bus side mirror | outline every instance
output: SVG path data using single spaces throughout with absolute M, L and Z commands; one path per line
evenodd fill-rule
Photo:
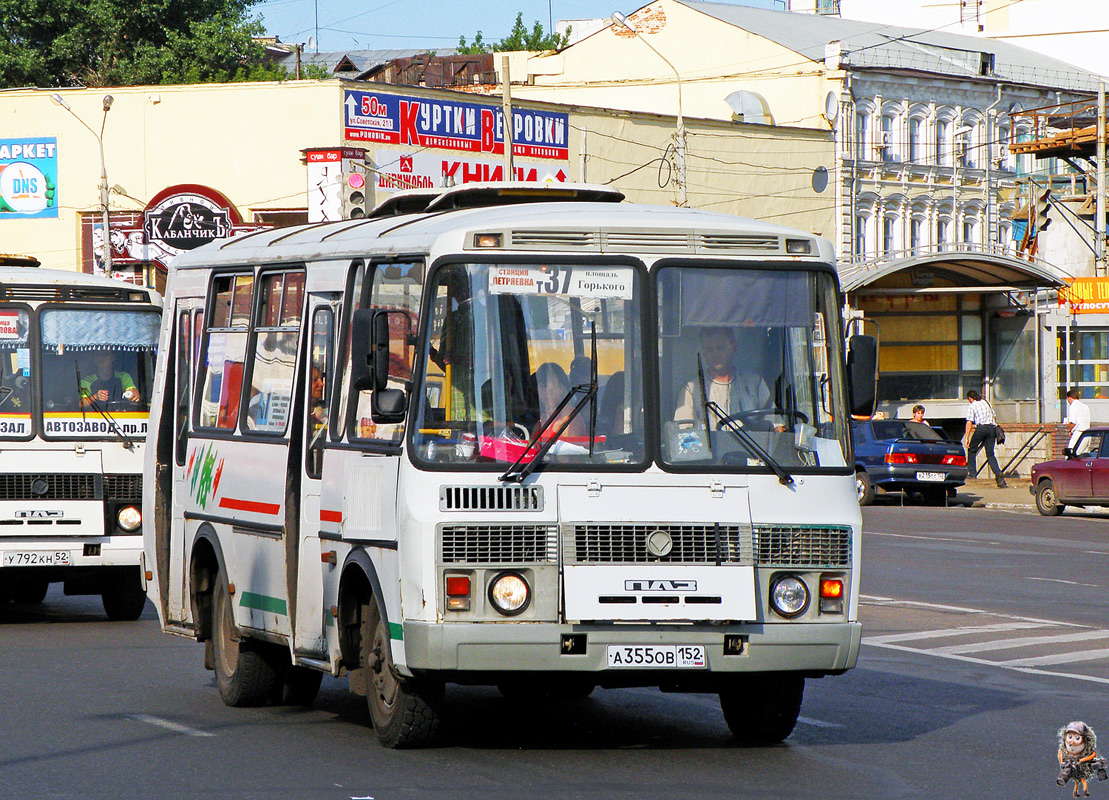
M 369 390 L 374 389 L 372 328 L 374 317 L 374 311 L 369 309 L 359 309 L 354 312 L 351 323 L 351 388 L 353 392 Z
M 877 397 L 877 338 L 859 333 L 849 337 L 847 360 L 851 413 L 856 416 L 872 417 L 874 413 Z

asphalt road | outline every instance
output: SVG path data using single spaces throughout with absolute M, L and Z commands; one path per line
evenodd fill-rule
M 876 507 L 864 510 L 864 647 L 858 668 L 841 677 L 809 681 L 800 723 L 785 744 L 748 750 L 734 745 L 713 695 L 666 695 L 652 690 L 598 690 L 586 701 L 557 705 L 510 702 L 491 689 L 453 687 L 448 691 L 450 744 L 426 751 L 389 752 L 376 744 L 362 699 L 346 692 L 345 681 L 327 679 L 312 709 L 223 707 L 197 644 L 160 633 L 151 607 L 138 623 L 106 622 L 97 598 L 70 598 L 53 591 L 42 606 L 0 606 L 0 798 L 97 798 L 282 798 L 319 800 L 437 798 L 791 798 L 1070 797 L 1055 784 L 1055 730 L 1073 718 L 1084 719 L 1109 740 L 1109 528 L 1104 517 L 1060 518 L 969 508 Z M 1109 797 L 1109 784 L 1092 784 L 1091 795 Z

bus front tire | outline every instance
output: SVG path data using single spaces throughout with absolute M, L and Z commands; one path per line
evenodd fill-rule
M 49 581 L 38 579 L 32 579 L 11 586 L 7 591 L 7 596 L 17 604 L 41 604 L 44 600 L 48 591 Z
M 733 683 L 720 691 L 721 707 L 729 729 L 739 742 L 746 745 L 767 745 L 779 743 L 790 735 L 799 716 L 804 690 L 804 679 L 801 675 L 783 674 L 751 674 L 735 678 Z
M 223 701 L 227 706 L 240 707 L 262 705 L 272 697 L 277 687 L 278 675 L 261 644 L 241 637 L 235 626 L 226 576 L 221 573 L 217 578 L 213 597 L 212 620 L 213 657 L 218 690 Z
M 103 607 L 109 619 L 116 621 L 134 621 L 140 617 L 145 607 L 146 601 L 146 591 L 142 586 L 140 573 L 135 569 L 133 574 L 116 582 L 103 590 L 102 597 Z
M 373 726 L 381 743 L 387 748 L 405 748 L 421 746 L 432 742 L 438 734 L 441 723 L 440 708 L 443 698 L 443 687 L 441 683 L 411 680 L 398 675 L 391 659 L 390 636 L 388 625 L 382 618 L 375 598 L 362 607 L 360 645 L 360 662 L 367 670 L 367 704 Z

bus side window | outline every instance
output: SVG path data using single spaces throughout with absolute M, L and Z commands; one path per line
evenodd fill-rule
M 176 463 L 181 467 L 185 464 L 187 445 L 186 435 L 189 406 L 189 384 L 191 376 L 192 346 L 191 338 L 192 328 L 190 312 L 186 310 L 179 312 L 176 341 L 176 353 L 177 365 L 175 378 L 177 382 L 176 391 L 175 454 Z
M 211 305 L 208 311 L 207 335 L 200 361 L 203 370 L 197 427 L 234 430 L 237 422 L 249 330 L 250 313 L 254 283 L 254 275 L 241 275 L 218 276 L 213 281 Z
M 389 384 L 391 388 L 401 388 L 412 380 L 412 369 L 415 353 L 415 337 L 418 327 L 418 317 L 423 279 L 423 263 L 390 263 L 371 265 L 373 280 L 367 308 L 401 313 L 389 313 L 390 335 Z M 353 397 L 354 411 L 349 433 L 352 440 L 368 440 L 391 443 L 400 443 L 404 433 L 404 424 L 377 424 L 371 419 L 370 404 L 371 391 L 363 390 Z
M 317 308 L 312 317 L 310 360 L 310 371 L 308 391 L 306 434 L 307 438 L 305 470 L 310 477 L 317 478 L 322 474 L 323 445 L 327 429 L 331 379 L 330 369 L 334 335 L 334 315 L 330 307 Z
M 303 302 L 305 273 L 301 271 L 263 274 L 260 278 L 261 298 L 254 330 L 254 347 L 251 359 L 251 382 L 245 422 L 246 429 L 253 431 L 276 433 L 284 433 L 291 412 L 294 374 Z

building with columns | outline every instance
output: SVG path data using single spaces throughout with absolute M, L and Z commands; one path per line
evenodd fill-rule
M 881 334 L 879 405 L 889 415 L 905 415 L 917 401 L 928 405 L 930 419 L 962 423 L 968 389 L 984 390 L 1004 419 L 1034 423 L 1049 420 L 1056 387 L 1041 380 L 1041 370 L 1055 343 L 1042 336 L 1037 299 L 1074 276 L 1042 250 L 1036 256 L 1021 246 L 1031 186 L 1081 179 L 1066 161 L 1012 155 L 1007 145 L 1033 134 L 1025 110 L 1090 96 L 1098 89 L 1098 75 L 1011 43 L 946 32 L 851 20 L 821 13 L 824 3 L 792 3 L 793 13 L 694 0 L 656 0 L 627 16 L 628 27 L 614 21 L 559 53 L 528 59 L 526 85 L 513 86 L 513 96 L 672 113 L 678 103 L 685 114 L 784 126 L 825 127 L 834 133 L 837 153 L 827 196 L 835 215 L 834 239 L 850 310 Z M 693 164 L 700 155 L 691 148 L 686 161 Z

